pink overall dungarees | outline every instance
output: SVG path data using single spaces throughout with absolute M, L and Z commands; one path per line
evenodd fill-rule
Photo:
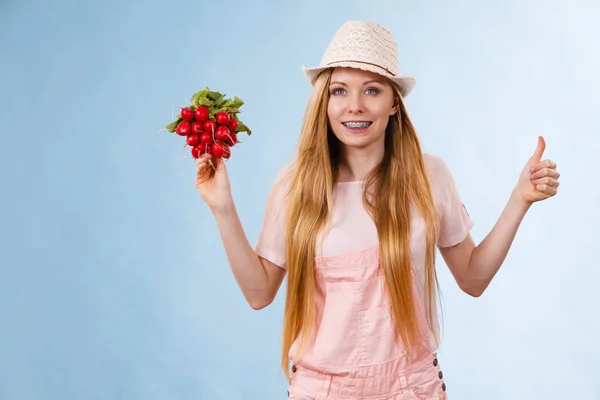
M 326 400 L 357 399 L 398 400 L 402 399 L 421 400 L 447 399 L 446 388 L 436 355 L 429 347 L 430 330 L 426 321 L 423 304 L 418 295 L 413 277 L 413 291 L 423 346 L 418 356 L 409 360 L 401 340 L 395 329 L 383 276 L 380 268 L 378 246 L 365 250 L 337 256 L 315 258 L 318 281 L 316 295 L 316 327 L 307 346 L 301 356 L 296 358 L 298 340 L 290 349 L 290 359 L 294 362 L 288 394 L 290 400 Z
M 316 250 L 317 289 L 315 294 L 316 312 L 313 331 L 302 354 L 298 353 L 297 341 L 288 352 L 293 365 L 288 397 L 297 400 L 327 400 L 354 399 L 393 400 L 403 399 L 422 400 L 447 399 L 446 388 L 436 355 L 437 320 L 431 328 L 426 321 L 423 304 L 425 275 L 426 231 L 425 223 L 418 213 L 411 211 L 410 246 L 413 280 L 413 291 L 423 344 L 422 350 L 409 359 L 393 323 L 387 293 L 379 263 L 378 230 L 363 203 L 363 182 L 336 182 L 331 228 L 323 238 L 321 248 Z M 435 203 L 439 216 L 440 230 L 437 245 L 441 247 L 451 247 L 463 241 L 474 224 L 461 200 L 454 180 L 445 162 L 439 157 L 424 153 L 423 157 L 428 169 Z M 290 181 L 285 168 L 277 179 L 269 198 L 261 231 L 255 248 L 258 255 L 286 269 L 286 192 Z

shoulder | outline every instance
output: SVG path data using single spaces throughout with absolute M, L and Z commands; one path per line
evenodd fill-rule
M 457 195 L 456 183 L 448 165 L 444 159 L 436 155 L 423 153 L 423 156 L 425 165 L 428 171 L 431 190 L 435 201 L 440 207 L 449 202 L 452 202 Z
M 270 189 L 269 198 L 268 202 L 269 202 L 271 206 L 275 206 L 276 204 L 280 204 L 284 201 L 287 196 L 292 185 L 293 180 L 294 176 L 294 164 L 285 164 L 277 173 L 273 181 Z
M 432 186 L 444 185 L 447 181 L 448 178 L 451 178 L 451 174 L 448 166 L 446 162 L 439 156 L 428 153 L 423 153 L 423 159 L 426 167 L 429 173 L 429 177 L 431 181 Z
M 280 191 L 287 191 L 291 186 L 294 176 L 295 165 L 288 163 L 283 166 L 278 172 L 273 183 L 273 190 Z

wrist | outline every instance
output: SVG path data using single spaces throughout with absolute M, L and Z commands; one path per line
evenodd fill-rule
M 522 213 L 526 213 L 529 209 L 531 207 L 532 203 L 525 200 L 515 189 L 511 194 L 509 201 L 509 205 L 513 206 L 513 208 L 514 208 L 522 212 Z
M 211 212 L 217 217 L 224 215 L 230 214 L 230 213 L 235 211 L 235 205 L 233 200 L 230 196 L 224 200 L 210 207 Z

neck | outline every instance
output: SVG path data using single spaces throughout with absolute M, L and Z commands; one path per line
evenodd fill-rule
M 366 176 L 381 160 L 384 154 L 384 150 L 383 146 L 375 146 L 362 148 L 342 146 L 338 180 L 339 182 L 358 181 L 364 180 Z

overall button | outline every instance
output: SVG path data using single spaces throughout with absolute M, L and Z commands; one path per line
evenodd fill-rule
M 292 365 L 292 371 L 294 374 L 297 370 L 297 367 L 294 365 Z
M 443 374 L 442 371 L 439 371 L 438 375 L 441 380 L 443 378 Z
M 438 359 L 436 358 L 434 358 L 433 362 L 433 366 L 437 366 L 438 364 Z
M 446 385 L 444 382 L 442 385 L 442 390 L 445 391 L 446 391 Z

